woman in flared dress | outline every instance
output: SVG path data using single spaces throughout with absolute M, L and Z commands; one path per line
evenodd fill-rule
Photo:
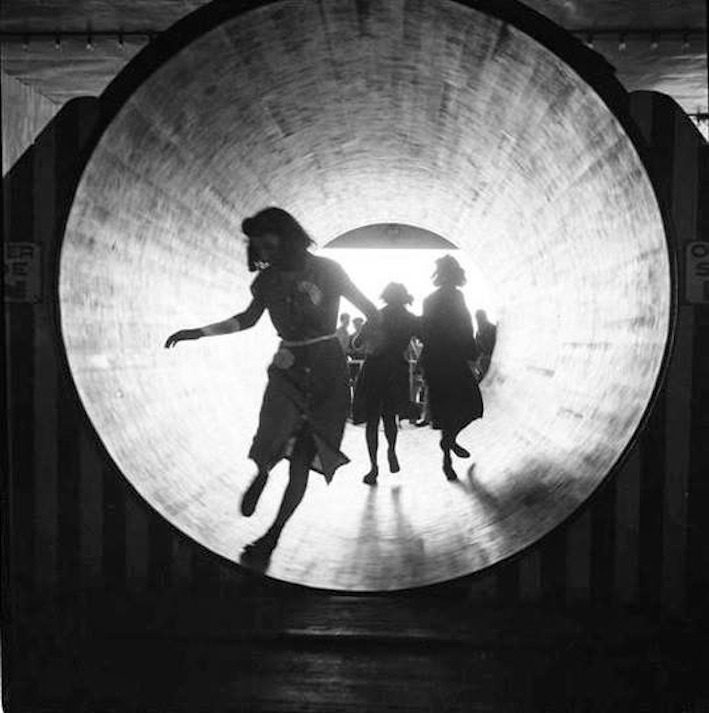
M 370 462 L 370 469 L 362 481 L 370 486 L 376 484 L 379 472 L 378 457 L 379 424 L 381 419 L 388 447 L 387 455 L 390 472 L 394 473 L 400 470 L 396 447 L 398 432 L 397 417 L 410 414 L 411 403 L 409 379 L 408 347 L 413 336 L 420 332 L 420 319 L 406 309 L 413 299 L 403 284 L 391 282 L 380 295 L 386 306 L 380 310 L 379 323 L 375 326 L 370 321 L 363 328 L 358 338 L 364 346 L 366 357 L 355 383 L 353 405 L 353 424 L 366 423 L 365 434 Z
M 170 336 L 164 346 L 172 347 L 179 341 L 236 332 L 253 327 L 266 310 L 281 340 L 268 371 L 268 381 L 261 406 L 258 427 L 248 454 L 259 470 L 241 500 L 241 513 L 247 517 L 253 514 L 272 468 L 285 457 L 290 460 L 289 479 L 277 517 L 265 534 L 243 550 L 242 561 L 258 566 L 267 564 L 284 527 L 304 497 L 310 469 L 320 472 L 329 483 L 337 468 L 349 461 L 340 448 L 350 403 L 346 357 L 336 334 L 336 325 L 340 299 L 344 297 L 370 318 L 378 319 L 376 308 L 352 283 L 341 266 L 332 260 L 314 255 L 307 250 L 313 241 L 293 216 L 279 208 L 267 208 L 242 222 L 242 229 L 248 239 L 248 267 L 259 273 L 251 285 L 252 301 L 244 311 L 223 321 L 193 329 L 182 330 Z

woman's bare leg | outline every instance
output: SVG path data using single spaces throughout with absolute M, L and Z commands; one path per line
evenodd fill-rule
M 374 485 L 378 476 L 378 433 L 380 417 L 378 413 L 368 417 L 366 424 L 366 440 L 368 452 L 370 460 L 370 471 L 363 477 L 363 482 L 369 485 Z
M 470 452 L 459 444 L 457 442 L 457 438 L 462 429 L 458 428 L 455 428 L 450 431 L 450 449 L 457 457 L 466 458 L 470 457 Z
M 293 514 L 303 499 L 307 486 L 309 470 L 316 451 L 315 443 L 309 429 L 305 428 L 296 440 L 290 461 L 289 476 L 289 481 L 284 493 L 280 508 L 273 523 L 266 534 L 278 539 L 284 526 Z
M 455 441 L 454 432 L 450 429 L 442 426 L 442 435 L 440 443 L 441 450 L 443 451 L 443 460 L 442 469 L 448 480 L 457 480 L 457 474 L 452 466 L 451 455 L 451 449 L 452 445 Z
M 384 431 L 388 444 L 388 457 L 390 472 L 394 473 L 399 472 L 400 468 L 396 452 L 396 445 L 398 433 L 398 427 L 395 414 L 390 412 L 385 412 L 382 417 L 384 427 Z
M 306 490 L 310 467 L 316 451 L 316 446 L 309 429 L 306 427 L 301 431 L 296 440 L 290 461 L 289 478 L 279 510 L 273 523 L 264 535 L 245 548 L 244 554 L 249 558 L 268 560 L 279 539 L 284 527 L 302 501 Z
M 258 472 L 243 495 L 240 507 L 241 513 L 246 517 L 251 516 L 255 510 L 256 506 L 266 484 L 268 476 L 268 470 L 260 466 Z

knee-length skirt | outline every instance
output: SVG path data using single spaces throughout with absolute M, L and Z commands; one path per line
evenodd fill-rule
M 370 417 L 388 413 L 399 415 L 410 415 L 409 368 L 407 361 L 399 355 L 394 356 L 388 355 L 374 355 L 366 358 L 355 383 L 353 402 L 353 424 L 365 423 Z
M 462 359 L 448 362 L 434 363 L 429 362 L 424 368 L 424 377 L 428 391 L 430 414 L 434 427 L 458 432 L 474 421 L 482 417 L 484 409 L 481 392 L 465 360 Z
M 290 458 L 297 436 L 308 428 L 316 447 L 316 452 L 310 468 L 323 474 L 329 483 L 337 468 L 350 461 L 340 450 L 346 420 L 349 413 L 350 401 L 346 358 L 338 341 L 334 338 L 300 346 L 280 347 L 268 369 L 268 381 L 261 407 L 258 427 L 248 455 L 261 469 L 269 470 L 284 458 Z

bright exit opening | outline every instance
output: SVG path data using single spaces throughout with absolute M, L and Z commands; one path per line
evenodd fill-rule
M 471 315 L 480 309 L 485 310 L 490 321 L 497 322 L 498 307 L 492 289 L 478 267 L 469 256 L 443 237 L 429 231 L 401 224 L 375 224 L 350 231 L 333 240 L 319 251 L 323 256 L 330 257 L 341 264 L 355 284 L 378 306 L 383 306 L 380 296 L 385 286 L 391 281 L 403 283 L 415 300 L 409 309 L 416 314 L 421 314 L 423 299 L 435 289 L 432 282 L 436 259 L 447 254 L 452 254 L 466 271 L 467 283 L 462 289 Z M 356 308 L 344 299 L 340 308 L 340 313 L 347 312 L 353 317 L 360 314 Z

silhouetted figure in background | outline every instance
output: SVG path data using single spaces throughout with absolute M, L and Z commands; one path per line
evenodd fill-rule
M 398 429 L 397 416 L 409 414 L 410 402 L 408 348 L 412 337 L 420 331 L 420 320 L 405 307 L 414 300 L 403 284 L 391 282 L 387 285 L 380 296 L 386 305 L 380 311 L 379 323 L 366 323 L 357 339 L 364 344 L 366 356 L 355 385 L 353 405 L 353 420 L 355 424 L 366 422 L 366 439 L 371 468 L 364 478 L 366 484 L 375 485 L 378 474 L 378 443 L 380 418 L 383 423 L 388 449 L 387 453 L 390 472 L 398 472 L 400 468 L 396 452 Z
M 416 427 L 423 427 L 431 424 L 428 397 L 428 390 L 426 386 L 421 358 L 423 349 L 423 344 L 420 339 L 415 339 L 411 341 L 414 348 L 415 359 L 414 370 L 414 380 L 416 391 L 415 400 L 419 410 L 417 420 L 413 421 Z
M 478 381 L 482 380 L 490 367 L 491 357 L 496 341 L 496 325 L 489 321 L 485 310 L 480 309 L 475 312 L 476 321 L 477 323 L 476 344 L 479 352 L 477 361 Z
M 465 273 L 455 258 L 447 255 L 436 260 L 436 269 L 433 276 L 434 285 L 439 288 L 424 300 L 422 321 L 424 345 L 421 358 L 428 395 L 430 414 L 434 427 L 440 427 L 441 435 L 440 446 L 443 452 L 443 471 L 450 481 L 458 478 L 452 466 L 451 452 L 460 457 L 469 457 L 469 452 L 457 443 L 456 439 L 461 430 L 474 420 L 482 416 L 483 410 L 482 398 L 473 374 L 474 365 L 478 354 L 471 316 L 465 304 L 463 293 L 458 288 L 466 283 Z
M 341 313 L 339 321 L 339 325 L 336 331 L 336 334 L 342 348 L 343 353 L 347 354 L 349 347 L 350 335 L 349 331 L 350 319 L 350 315 L 347 313 Z
M 348 354 L 352 359 L 363 359 L 365 355 L 365 352 L 363 347 L 358 339 L 364 324 L 364 320 L 360 317 L 356 317 L 352 320 L 353 328 L 354 330 L 349 339 Z
M 364 319 L 360 317 L 355 317 L 352 321 L 354 331 L 350 336 L 347 350 L 349 374 L 350 378 L 350 385 L 353 389 L 363 361 L 366 355 L 361 340 L 358 339 L 364 324 Z
M 309 469 L 317 470 L 330 482 L 336 469 L 348 461 L 340 449 L 349 403 L 346 360 L 335 333 L 340 297 L 345 297 L 367 315 L 378 319 L 377 308 L 354 286 L 338 262 L 310 254 L 307 249 L 313 242 L 300 224 L 286 210 L 270 207 L 243 221 L 242 229 L 248 238 L 248 268 L 259 273 L 251 285 L 252 300 L 245 311 L 227 319 L 201 328 L 182 330 L 170 336 L 165 345 L 168 349 L 182 340 L 232 333 L 253 327 L 266 310 L 282 342 L 268 369 L 268 381 L 261 408 L 258 428 L 248 455 L 258 466 L 258 472 L 242 498 L 241 513 L 248 517 L 253 513 L 271 470 L 282 458 L 290 458 L 289 480 L 275 521 L 264 535 L 243 549 L 242 560 L 258 566 L 266 565 L 285 525 L 304 497 Z

